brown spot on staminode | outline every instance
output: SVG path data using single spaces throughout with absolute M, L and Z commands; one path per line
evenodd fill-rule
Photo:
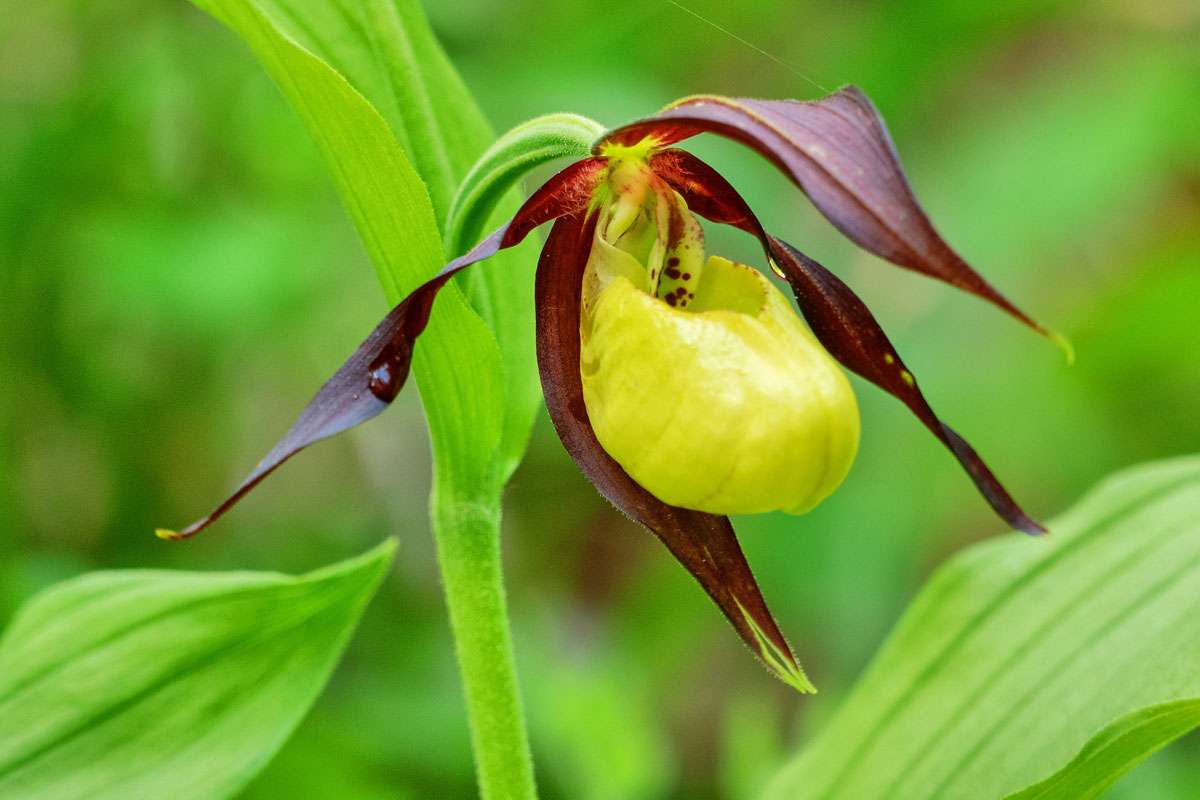
M 683 296 L 688 293 L 685 287 L 678 287 L 674 293 L 680 297 L 684 297 Z
M 674 307 L 677 303 L 678 298 L 674 294 L 670 294 L 664 298 L 668 305 Z
M 686 272 L 682 274 L 682 280 L 687 281 L 691 279 L 691 274 Z
M 683 239 L 685 231 L 685 227 L 684 216 L 678 212 L 678 209 L 672 204 L 670 211 L 668 234 L 668 241 L 669 249 L 674 249 L 675 245 Z
M 681 260 L 677 257 L 672 256 L 668 259 L 667 263 L 669 267 L 677 267 Z
M 667 276 L 675 280 L 680 279 L 681 275 L 678 269 L 672 268 L 674 267 L 669 267 L 666 271 Z

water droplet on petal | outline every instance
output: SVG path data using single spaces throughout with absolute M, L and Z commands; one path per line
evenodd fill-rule
M 412 350 L 412 341 L 400 338 L 386 345 L 368 368 L 368 388 L 376 398 L 386 403 L 391 403 L 406 382 L 411 362 Z
M 388 359 L 372 365 L 369 372 L 368 387 L 375 396 L 385 402 L 390 402 L 396 395 L 398 389 L 395 373 L 395 365 Z

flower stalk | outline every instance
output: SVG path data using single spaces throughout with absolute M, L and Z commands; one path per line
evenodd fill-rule
M 536 797 L 533 769 L 517 677 L 502 573 L 499 498 L 482 502 L 449 498 L 436 485 L 431 500 L 431 516 L 444 592 L 466 704 L 479 789 L 484 799 L 529 800 Z

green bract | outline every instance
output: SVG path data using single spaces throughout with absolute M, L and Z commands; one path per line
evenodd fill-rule
M 857 403 L 845 374 L 794 312 L 790 304 L 759 271 L 714 255 L 703 261 L 703 236 L 680 196 L 668 187 L 654 185 L 653 175 L 644 165 L 621 158 L 610 168 L 603 196 L 611 201 L 601 210 L 583 283 L 581 330 L 581 371 L 586 408 L 598 441 L 630 476 L 659 499 L 674 505 L 717 514 L 808 511 L 837 488 L 847 474 L 857 450 L 860 429 Z M 669 245 L 673 220 L 678 242 Z

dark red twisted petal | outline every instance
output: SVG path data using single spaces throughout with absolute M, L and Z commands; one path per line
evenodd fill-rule
M 684 99 L 651 117 L 619 127 L 601 141 L 631 145 L 651 135 L 665 146 L 707 131 L 745 144 L 775 163 L 807 195 L 822 214 L 845 235 L 861 247 L 900 266 L 934 277 L 989 301 L 1041 333 L 1051 335 L 976 273 L 941 237 L 914 196 L 882 118 L 870 100 L 857 87 L 849 86 L 822 99 L 808 102 L 701 96 Z
M 787 243 L 768 235 L 770 255 L 792 288 L 802 313 L 816 336 L 839 362 L 898 398 L 950 449 L 994 510 L 1012 527 L 1030 534 L 1044 533 L 1046 529 L 1024 512 L 970 445 L 938 418 L 923 396 L 916 381 L 865 304 L 834 274 Z
M 285 461 L 307 446 L 357 426 L 384 411 L 404 386 L 410 370 L 414 342 L 426 328 L 436 295 L 457 272 L 523 240 L 534 228 L 559 216 L 585 209 L 605 161 L 600 158 L 590 158 L 574 163 L 557 174 L 527 199 L 512 219 L 465 254 L 451 261 L 433 278 L 424 283 L 393 308 L 312 399 L 289 430 L 231 494 L 209 514 L 180 531 L 159 530 L 159 535 L 172 540 L 191 537 L 216 521 Z
M 746 202 L 721 175 L 695 156 L 679 150 L 666 150 L 654 158 L 652 168 L 683 196 L 691 209 L 713 221 L 733 225 L 759 238 L 768 257 L 790 285 L 803 315 L 820 342 L 841 364 L 900 399 L 955 456 L 993 509 L 1013 528 L 1032 534 L 1044 533 L 1045 528 L 1024 512 L 970 445 L 937 417 L 921 392 L 916 381 L 865 304 L 835 275 L 790 245 L 766 233 Z
M 552 229 L 539 262 L 536 280 L 537 354 L 547 408 L 561 441 L 583 473 L 612 504 L 635 521 L 651 530 L 700 584 L 744 640 L 778 677 L 802 690 L 812 690 L 765 603 L 739 545 L 728 518 L 667 505 L 636 483 L 607 453 L 596 438 L 585 407 L 580 369 L 580 310 L 582 279 L 597 218 L 578 215 L 560 218 Z

